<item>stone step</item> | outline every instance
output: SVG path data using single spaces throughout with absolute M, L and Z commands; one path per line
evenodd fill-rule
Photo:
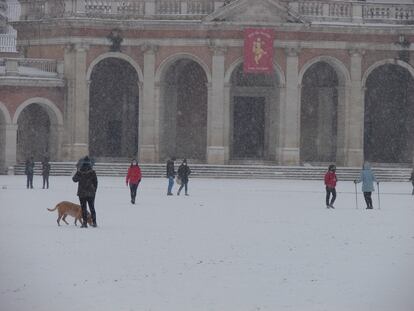
M 326 171 L 326 167 L 302 166 L 283 166 L 261 165 L 218 165 L 192 164 L 190 166 L 192 170 L 191 176 L 197 178 L 262 179 L 282 179 L 305 180 L 322 180 Z M 403 167 L 374 167 L 373 170 L 378 180 L 383 181 L 408 181 L 412 169 Z M 94 168 L 98 176 L 117 176 L 122 177 L 126 175 L 130 163 L 95 163 Z M 76 162 L 51 162 L 51 176 L 71 176 L 76 170 Z M 140 166 L 144 177 L 151 178 L 158 178 L 165 177 L 165 164 L 141 164 Z M 360 168 L 337 167 L 337 175 L 339 180 L 353 180 L 359 176 Z M 19 164 L 14 167 L 14 174 L 19 175 L 24 175 L 24 164 Z M 41 175 L 41 162 L 35 162 L 35 175 Z

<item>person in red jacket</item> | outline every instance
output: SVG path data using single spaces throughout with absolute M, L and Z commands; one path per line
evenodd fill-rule
M 326 192 L 326 207 L 329 208 L 334 208 L 333 203 L 335 202 L 336 198 L 336 189 L 335 189 L 337 181 L 336 173 L 336 166 L 334 165 L 329 165 L 328 170 L 328 171 L 325 175 L 324 182 L 325 180 Z M 332 197 L 330 201 L 330 198 L 330 197 L 332 193 Z
M 133 159 L 127 173 L 126 180 L 126 185 L 130 187 L 131 201 L 132 204 L 135 204 L 135 200 L 138 186 L 141 180 L 142 175 L 141 174 L 141 170 L 139 166 L 137 160 Z

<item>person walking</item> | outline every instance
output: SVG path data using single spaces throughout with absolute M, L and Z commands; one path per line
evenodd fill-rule
M 336 170 L 336 166 L 332 164 L 328 166 L 328 170 L 325 175 L 324 180 L 326 188 L 326 206 L 329 210 L 329 208 L 335 209 L 334 205 L 333 205 L 336 199 L 336 185 L 337 181 Z M 332 194 L 332 199 L 331 197 Z
M 179 177 L 181 181 L 181 185 L 177 193 L 177 195 L 180 195 L 180 193 L 184 186 L 185 191 L 185 195 L 188 196 L 188 188 L 189 176 L 191 173 L 191 171 L 187 164 L 187 160 L 185 158 L 180 166 L 179 165 L 178 172 L 178 177 Z
M 412 182 L 413 190 L 412 191 L 412 195 L 414 195 L 414 167 L 411 173 L 411 176 L 409 180 Z
M 367 206 L 366 209 L 373 209 L 373 205 L 371 196 L 373 191 L 374 191 L 374 181 L 378 183 L 375 176 L 372 171 L 369 163 L 365 162 L 361 171 L 360 175 L 358 179 L 354 180 L 354 183 L 361 183 L 362 181 L 362 193 L 363 191 L 365 201 Z
M 137 160 L 133 159 L 127 173 L 126 180 L 126 185 L 130 187 L 131 203 L 135 204 L 136 195 L 138 186 L 141 181 L 142 176 L 140 167 L 139 166 Z
M 176 174 L 175 170 L 174 165 L 175 158 L 173 157 L 167 161 L 166 168 L 166 176 L 168 179 L 168 184 L 167 195 L 171 196 L 172 194 L 173 196 L 172 190 L 174 183 L 174 179 Z
M 82 214 L 83 222 L 81 228 L 87 228 L 87 206 L 88 204 L 92 219 L 92 226 L 97 227 L 95 207 L 94 206 L 95 197 L 98 185 L 96 173 L 92 168 L 92 162 L 87 155 L 80 163 L 79 168 L 73 177 L 73 182 L 78 182 L 78 190 L 77 192 L 82 210 Z
M 49 190 L 49 177 L 51 166 L 49 162 L 48 156 L 47 158 L 46 156 L 42 162 L 42 169 L 43 185 L 43 189 L 45 189 L 45 185 Z
M 33 158 L 33 156 L 32 156 L 26 161 L 25 166 L 25 173 L 27 177 L 27 189 L 33 189 L 33 182 L 34 168 L 35 164 Z

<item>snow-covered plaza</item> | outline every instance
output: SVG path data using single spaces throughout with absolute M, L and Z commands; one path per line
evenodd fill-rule
M 57 212 L 49 212 L 58 202 L 66 200 L 78 203 L 76 188 L 70 177 L 50 177 L 50 190 L 41 190 L 41 176 L 35 176 L 34 190 L 27 190 L 25 176 L 0 176 L 0 310 L 9 311 L 245 311 L 320 311 L 324 310 L 347 311 L 414 311 L 414 202 L 410 183 L 381 183 L 381 209 L 378 209 L 377 191 L 373 194 L 375 210 L 366 210 L 358 185 L 358 210 L 356 206 L 353 182 L 338 182 L 336 210 L 326 209 L 323 181 L 237 180 L 190 179 L 188 196 L 166 196 L 167 179 L 143 179 L 138 191 L 137 204 L 133 206 L 129 200 L 129 191 L 123 178 L 100 177 L 96 202 L 98 228 L 81 229 L 73 224 L 73 218 L 68 217 L 69 225 L 56 226 Z

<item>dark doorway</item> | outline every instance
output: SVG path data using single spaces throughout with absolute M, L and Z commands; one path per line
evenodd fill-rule
M 98 63 L 94 68 L 91 77 L 90 93 L 89 132 L 89 142 L 90 154 L 96 158 L 104 158 L 108 160 L 119 158 L 132 158 L 137 156 L 138 150 L 138 129 L 139 99 L 138 76 L 136 70 L 126 61 L 115 58 L 107 58 Z
M 162 160 L 174 156 L 180 159 L 187 158 L 194 162 L 205 162 L 207 146 L 207 101 L 208 97 L 207 86 L 207 77 L 203 68 L 195 61 L 188 59 L 180 59 L 169 66 L 163 76 L 162 90 L 161 95 L 161 102 L 163 107 L 161 121 L 161 135 L 160 152 Z
M 233 123 L 233 152 L 234 158 L 246 159 L 259 159 L 263 157 L 264 149 L 265 123 L 265 98 L 261 97 L 246 97 L 236 96 L 234 98 Z
M 391 64 L 381 66 L 373 71 L 368 78 L 366 85 L 367 89 L 365 99 L 364 130 L 364 156 L 366 160 L 379 163 L 411 163 L 413 158 L 414 124 L 414 81 L 409 71 L 400 66 Z
M 301 162 L 336 162 L 337 141 L 338 103 L 338 77 L 333 67 L 329 64 L 325 62 L 318 62 L 310 67 L 306 72 L 303 78 L 301 94 L 301 125 L 300 156 Z
M 41 161 L 45 155 L 49 155 L 50 133 L 50 126 L 51 124 L 49 116 L 46 110 L 40 104 L 31 104 L 23 110 L 18 119 L 17 146 L 17 155 L 18 161 L 24 161 L 31 156 L 33 156 L 35 161 Z

